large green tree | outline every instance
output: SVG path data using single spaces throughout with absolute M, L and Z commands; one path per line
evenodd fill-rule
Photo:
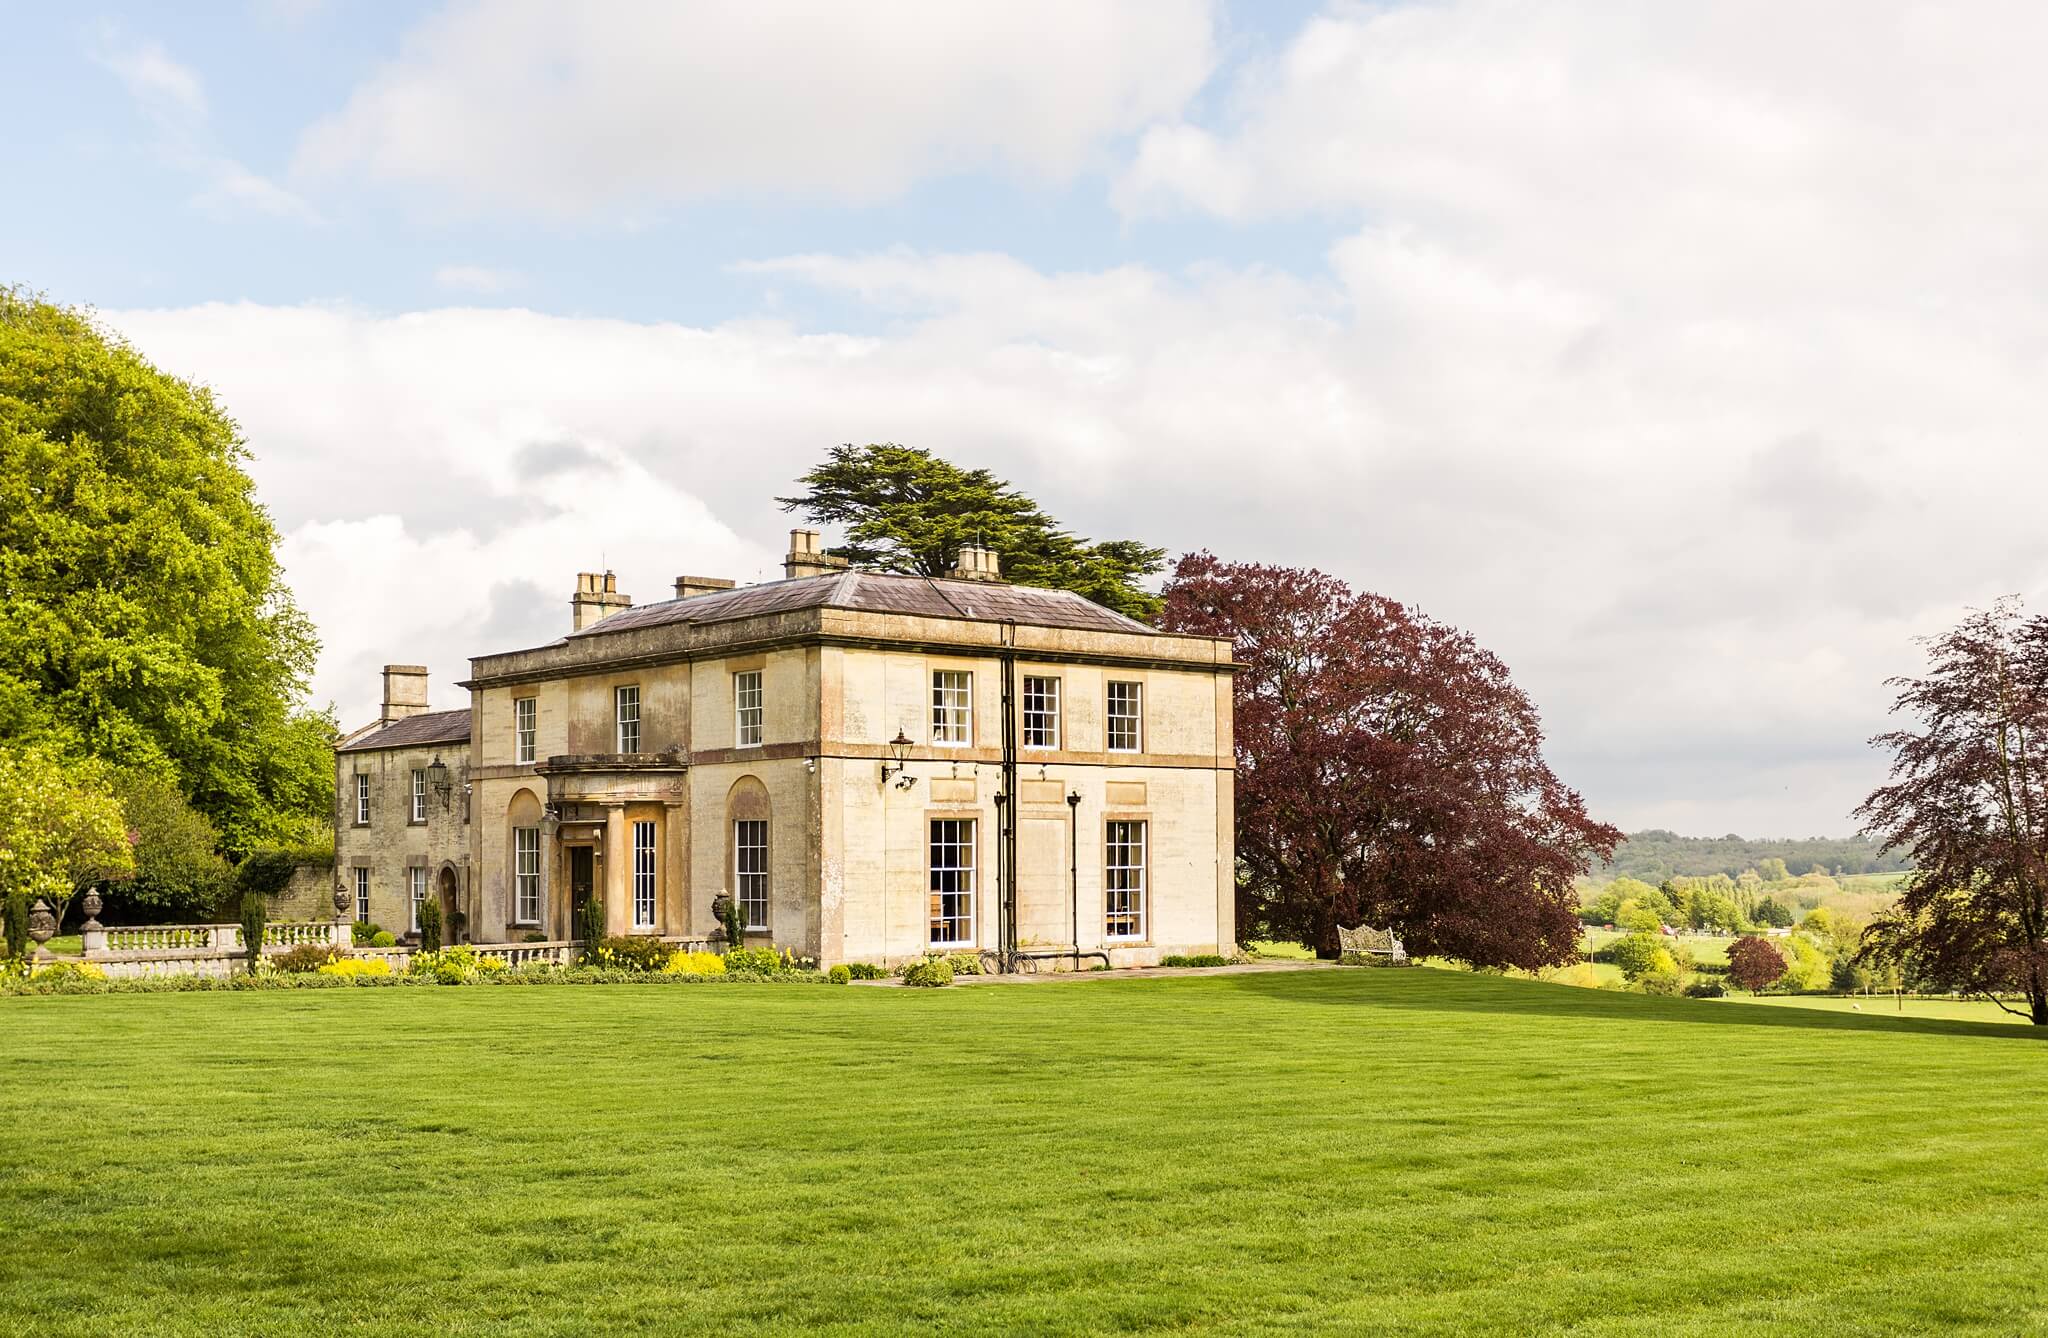
M 280 578 L 275 527 L 254 497 L 240 432 L 206 389 L 163 373 L 85 314 L 16 290 L 0 289 L 0 740 L 33 741 L 169 779 L 217 828 L 231 853 L 268 842 L 303 840 L 324 825 L 331 807 L 330 718 L 297 708 L 317 649 L 313 630 Z
M 1131 539 L 1088 542 L 1065 531 L 1036 503 L 986 469 L 963 469 L 923 449 L 891 444 L 834 447 L 824 462 L 801 477 L 804 493 L 777 499 L 785 511 L 801 512 L 811 523 L 839 527 L 847 538 L 831 552 L 858 567 L 939 577 L 949 571 L 961 547 L 977 544 L 998 553 L 1004 577 L 1017 583 L 1074 591 L 1106 607 L 1148 622 L 1157 618 L 1162 601 L 1137 582 L 1163 569 L 1165 551 Z

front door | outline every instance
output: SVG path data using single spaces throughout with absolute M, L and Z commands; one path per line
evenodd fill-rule
M 587 845 L 569 847 L 569 877 L 571 908 L 571 920 L 567 936 L 574 939 L 580 932 L 585 909 L 591 900 L 594 888 L 594 849 Z

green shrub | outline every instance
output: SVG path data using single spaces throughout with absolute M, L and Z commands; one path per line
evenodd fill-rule
M 438 901 L 430 897 L 419 905 L 417 913 L 421 950 L 430 953 L 439 951 L 442 943 L 442 919 Z
M 581 959 L 588 960 L 605 938 L 603 905 L 600 897 L 592 895 L 576 915 L 573 936 L 582 942 Z
M 4 921 L 5 956 L 11 960 L 25 959 L 30 941 L 29 924 L 33 900 L 27 889 L 18 889 L 5 896 L 4 905 L 0 905 L 0 921 Z
M 881 966 L 864 962 L 854 962 L 845 964 L 853 980 L 877 980 L 887 978 L 889 973 Z
M 395 936 L 387 931 L 379 930 L 372 935 L 369 945 L 376 948 L 390 948 L 396 945 Z
M 1723 998 L 1728 991 L 1719 979 L 1697 979 L 1685 987 L 1684 993 L 1687 997 L 1698 998 Z
M 919 987 L 947 987 L 953 982 L 954 972 L 951 961 L 943 956 L 930 956 L 911 963 L 903 969 L 903 982 L 906 986 Z
M 655 936 L 638 936 L 613 936 L 599 940 L 594 950 L 586 953 L 586 960 L 599 967 L 639 972 L 656 972 L 664 969 L 675 949 Z
M 368 920 L 361 920 L 354 923 L 351 927 L 353 946 L 363 946 L 372 944 L 377 936 L 384 932 L 380 926 Z
M 728 948 L 737 949 L 744 947 L 744 916 L 736 898 L 730 898 L 727 902 L 723 919 Z
M 1228 965 L 1228 960 L 1219 954 L 1194 954 L 1192 955 L 1169 955 L 1161 958 L 1160 965 L 1166 967 L 1185 967 L 1210 968 Z
M 958 952 L 948 955 L 947 961 L 955 975 L 978 976 L 984 974 L 982 959 L 978 953 L 970 952 Z
M 849 984 L 853 978 L 852 974 L 848 966 L 844 963 L 833 965 L 828 974 L 828 979 L 831 984 L 840 985 Z
M 264 938 L 267 929 L 268 893 L 252 887 L 242 892 L 240 922 L 248 969 L 252 972 L 257 971 L 262 955 Z
M 779 974 L 786 969 L 784 956 L 771 947 L 748 948 L 738 947 L 725 953 L 723 959 L 728 973 L 738 972 L 765 975 Z
M 1684 974 L 1674 969 L 1656 969 L 1644 973 L 1636 979 L 1635 984 L 1642 993 L 1669 997 L 1678 997 L 1683 993 L 1686 981 Z
M 290 973 L 304 973 L 316 971 L 323 966 L 340 959 L 342 955 L 340 951 L 328 945 L 307 943 L 298 945 L 269 959 L 272 969 Z
M 546 934 L 539 931 L 528 931 L 522 937 L 520 941 L 524 943 L 538 943 L 548 941 Z

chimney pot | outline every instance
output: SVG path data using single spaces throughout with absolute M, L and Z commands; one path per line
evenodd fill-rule
M 819 530 L 802 528 L 790 530 L 789 550 L 785 558 L 785 578 L 790 579 L 836 573 L 846 568 L 848 562 L 843 558 L 829 556 L 822 551 Z
M 617 592 L 614 574 L 608 571 L 601 573 L 584 572 L 578 574 L 576 591 L 572 596 L 572 631 L 581 631 L 613 613 L 631 607 L 631 598 Z
M 674 582 L 675 598 L 681 599 L 735 588 L 735 582 L 731 579 L 684 575 L 677 577 Z
M 428 671 L 426 666 L 387 664 L 382 669 L 383 699 L 379 725 L 388 725 L 397 720 L 424 712 L 428 709 Z
M 992 550 L 972 545 L 960 549 L 954 566 L 948 574 L 954 579 L 998 583 L 1003 579 L 1000 574 L 998 555 Z

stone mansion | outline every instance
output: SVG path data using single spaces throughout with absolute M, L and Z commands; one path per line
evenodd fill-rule
M 898 962 L 934 949 L 1005 952 L 1038 969 L 1153 963 L 1164 954 L 1232 951 L 1234 868 L 1231 643 L 1163 633 L 1070 593 L 1003 583 L 994 553 L 967 548 L 948 579 L 852 571 L 821 552 L 816 531 L 794 530 L 782 580 L 738 588 L 729 580 L 679 577 L 673 599 L 634 607 L 609 573 L 579 576 L 567 636 L 543 646 L 472 658 L 467 709 L 430 711 L 424 668 L 387 665 L 380 719 L 337 742 L 336 874 L 358 917 L 405 933 L 428 897 L 438 900 L 448 937 L 488 943 L 571 938 L 585 902 L 599 898 L 608 933 L 711 940 L 722 932 L 712 903 L 722 893 L 738 903 L 749 939 L 831 962 Z

